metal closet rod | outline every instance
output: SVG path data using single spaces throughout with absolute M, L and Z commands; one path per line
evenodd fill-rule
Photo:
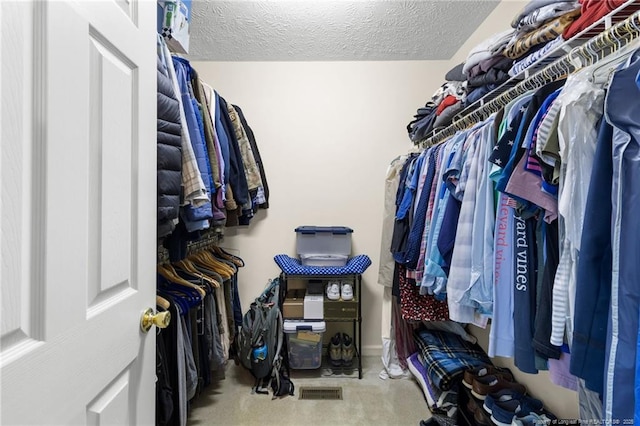
M 223 239 L 223 234 L 218 230 L 217 229 L 207 232 L 198 240 L 187 243 L 187 255 L 188 256 L 204 249 L 219 245 Z M 162 246 L 158 246 L 157 251 L 157 263 L 169 263 L 169 253 L 167 249 Z
M 217 232 L 213 231 L 213 232 L 208 233 L 200 239 L 189 243 L 187 247 L 187 253 L 190 254 L 194 253 L 203 249 L 207 249 L 212 246 L 219 245 L 223 238 L 221 234 Z
M 493 113 L 498 111 L 514 99 L 525 93 L 565 77 L 584 67 L 589 66 L 622 48 L 634 40 L 640 38 L 640 10 L 627 18 L 592 38 L 582 45 L 574 48 L 570 52 L 546 66 L 531 76 L 465 116 L 429 138 L 417 143 L 424 148 L 435 145 L 454 135 L 458 131 L 463 130 L 487 118 Z

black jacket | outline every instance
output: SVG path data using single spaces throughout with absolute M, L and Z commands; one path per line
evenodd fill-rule
M 158 227 L 158 239 L 171 233 L 175 227 L 174 222 L 178 217 L 181 189 L 182 156 L 181 147 L 182 142 L 181 135 L 181 126 L 179 104 L 175 94 L 173 84 L 163 63 L 158 58 L 157 67 L 157 177 L 158 213 L 157 217 Z

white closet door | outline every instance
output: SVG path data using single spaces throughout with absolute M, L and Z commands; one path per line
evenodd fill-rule
M 0 1 L 0 118 L 1 140 L 0 156 L 1 330 L 0 351 L 2 424 L 60 424 L 141 425 L 154 423 L 155 333 L 142 334 L 139 323 L 142 310 L 155 306 L 156 109 L 156 69 L 155 2 L 131 0 L 76 1 Z

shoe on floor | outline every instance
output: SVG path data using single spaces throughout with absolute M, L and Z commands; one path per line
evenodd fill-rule
M 330 300 L 339 300 L 340 298 L 340 287 L 339 282 L 335 281 L 329 281 L 326 290 L 327 298 Z
M 514 426 L 532 426 L 549 425 L 553 420 L 557 420 L 557 417 L 551 413 L 543 409 L 539 414 L 534 412 L 522 417 L 516 415 L 513 419 L 511 425 Z
M 353 340 L 350 336 L 343 332 L 342 337 L 342 364 L 347 367 L 352 365 L 352 363 L 355 351 Z
M 341 296 L 342 300 L 347 301 L 349 301 L 353 299 L 353 283 L 350 281 L 342 281 L 341 290 Z
M 487 365 L 471 369 L 465 371 L 463 377 L 462 384 L 469 389 L 472 389 L 473 381 L 475 378 L 482 377 L 488 375 L 502 375 L 505 379 L 509 381 L 514 381 L 513 376 L 509 370 L 505 368 L 496 367 L 492 365 Z
M 474 420 L 476 424 L 483 426 L 492 426 L 493 424 L 489 415 L 481 409 L 477 409 L 473 414 Z
M 503 390 L 487 395 L 484 401 L 483 407 L 486 412 L 490 414 L 492 413 L 492 409 L 496 402 L 501 402 L 508 401 L 513 399 L 520 400 L 524 398 L 528 398 L 533 400 L 533 398 L 526 397 L 522 394 L 514 390 L 510 389 L 503 389 Z M 542 403 L 540 402 L 539 408 L 542 409 Z M 531 405 L 536 405 L 532 401 Z
M 487 395 L 498 392 L 504 389 L 509 389 L 526 395 L 526 388 L 524 385 L 506 380 L 503 376 L 487 375 L 486 376 L 478 377 L 474 379 L 471 393 L 476 397 L 482 400 L 486 399 Z
M 542 402 L 533 398 L 529 398 L 529 401 L 513 399 L 508 401 L 497 401 L 493 406 L 491 417 L 491 419 L 496 425 L 503 426 L 511 426 L 514 419 L 528 416 L 532 414 L 536 414 L 542 409 Z
M 467 409 L 469 413 L 475 414 L 477 410 L 481 409 L 481 404 L 479 404 L 478 400 L 472 396 L 471 395 L 468 399 L 467 405 Z
M 342 365 L 342 358 L 343 354 L 342 345 L 342 337 L 341 333 L 336 333 L 331 339 L 329 346 L 329 355 L 330 361 L 333 366 L 338 366 Z

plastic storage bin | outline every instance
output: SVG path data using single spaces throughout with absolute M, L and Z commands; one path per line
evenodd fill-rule
M 323 334 L 326 330 L 326 323 L 322 321 L 307 322 L 303 321 L 294 321 L 284 320 L 284 331 L 287 338 L 290 368 L 295 369 L 315 369 L 320 368 L 322 360 L 322 342 Z
M 295 229 L 296 235 L 296 251 L 303 265 L 312 266 L 345 266 L 351 253 L 351 239 L 352 229 L 344 226 L 323 227 L 319 226 L 301 226 Z
M 346 265 L 348 259 L 348 255 L 331 255 L 309 254 L 301 254 L 299 255 L 302 265 L 309 266 L 334 266 L 338 267 Z

